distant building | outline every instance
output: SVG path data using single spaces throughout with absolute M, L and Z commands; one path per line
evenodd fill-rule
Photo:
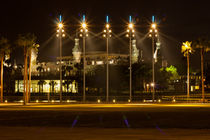
M 30 91 L 33 93 L 59 93 L 60 91 L 60 79 L 59 75 L 60 71 L 60 59 L 61 61 L 62 68 L 63 74 L 63 79 L 62 84 L 63 92 L 69 92 L 75 94 L 79 92 L 78 89 L 78 83 L 77 79 L 78 75 L 77 76 L 78 72 L 82 70 L 82 68 L 78 69 L 78 68 L 74 66 L 77 64 L 82 64 L 82 51 L 80 48 L 79 43 L 79 39 L 75 37 L 75 45 L 73 49 L 72 50 L 72 56 L 63 56 L 62 58 L 58 57 L 56 62 L 37 62 L 37 58 L 38 52 L 36 49 L 32 50 L 32 61 L 31 72 L 32 78 L 31 83 L 31 87 Z M 106 52 L 86 52 L 86 71 L 88 72 L 97 65 L 102 65 L 106 64 Z M 118 62 L 127 61 L 128 59 L 128 55 L 126 54 L 109 54 L 109 64 L 111 65 L 118 64 Z M 23 92 L 23 77 L 18 77 L 20 78 L 15 80 L 15 92 Z M 134 57 L 135 61 L 138 56 L 138 51 L 135 47 L 133 52 L 135 53 Z M 22 74 L 23 76 L 23 71 L 24 69 L 22 67 Z M 133 42 L 134 48 L 135 46 L 134 42 Z

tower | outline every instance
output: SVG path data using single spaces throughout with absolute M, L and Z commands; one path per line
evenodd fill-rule
M 32 72 L 36 72 L 37 65 L 36 64 L 37 60 L 38 50 L 37 48 L 32 48 L 31 53 L 31 70 Z
M 79 38 L 75 38 L 75 45 L 73 49 L 72 50 L 73 58 L 76 63 L 80 63 L 81 55 L 81 50 L 79 46 Z
M 132 41 L 132 63 L 136 63 L 138 60 L 139 55 L 139 51 L 136 46 L 136 41 L 134 38 Z

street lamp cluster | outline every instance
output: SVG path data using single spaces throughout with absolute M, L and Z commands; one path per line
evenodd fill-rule
M 106 38 L 106 100 L 108 103 L 109 99 L 109 39 L 111 36 L 112 30 L 109 28 L 111 28 L 109 22 L 109 18 L 110 17 L 106 16 L 106 23 L 103 36 L 104 37 Z
M 157 27 L 156 23 L 152 23 L 150 30 L 149 38 L 150 37 L 154 37 L 152 36 L 158 37 L 158 33 L 157 35 L 158 32 L 156 28 L 157 28 Z
M 86 70 L 86 58 L 85 54 L 86 50 L 85 52 L 86 44 L 85 46 L 86 37 L 88 37 L 88 31 L 86 22 L 85 15 L 83 15 L 82 24 L 81 22 L 80 37 L 84 38 L 83 39 L 83 102 L 85 102 L 86 98 L 86 85 L 84 84 L 86 84 L 85 80 L 86 82 L 86 76 L 85 78 L 86 74 L 85 76 Z
M 65 37 L 65 35 L 63 27 L 63 23 L 60 22 L 58 25 L 57 33 L 56 36 L 59 37 Z
M 129 18 L 129 22 L 126 36 L 127 37 L 129 38 L 129 71 L 130 75 L 129 78 L 130 76 L 129 83 L 129 102 L 133 101 L 132 100 L 132 38 L 133 40 L 135 36 L 134 32 L 135 33 L 134 26 L 131 15 Z
M 157 24 L 155 23 L 155 19 L 153 15 L 152 19 L 152 23 L 149 31 L 149 36 L 152 40 L 152 81 L 151 85 L 152 89 L 152 99 L 153 103 L 155 99 L 155 58 L 156 60 L 155 51 L 155 38 L 159 37 L 158 36 Z
M 64 26 L 62 22 L 62 16 L 60 15 L 59 19 L 57 32 L 56 36 L 59 38 L 59 42 L 60 54 L 60 68 L 59 66 L 60 74 L 60 101 L 62 104 L 62 38 L 65 37 L 64 28 L 63 30 Z
M 128 24 L 126 37 L 130 38 L 129 39 L 129 67 L 130 75 L 129 86 L 130 88 L 129 93 L 129 97 L 128 102 L 131 102 L 132 100 L 132 40 L 135 39 L 135 34 L 134 23 L 131 16 L 129 16 L 129 22 Z M 108 16 L 106 16 L 106 21 L 105 28 L 103 31 L 103 37 L 106 38 L 106 84 L 106 101 L 109 102 L 109 40 L 112 36 L 112 32 Z M 88 37 L 88 30 L 87 28 L 88 26 L 86 22 L 85 15 L 83 15 L 80 30 L 80 34 L 79 36 L 83 38 L 83 102 L 85 102 L 86 98 L 86 87 L 85 83 L 86 59 L 85 52 L 86 44 L 85 46 L 86 37 Z M 153 22 L 151 26 L 149 37 L 153 38 L 152 39 L 152 64 L 153 73 L 152 80 L 153 96 L 152 98 L 154 102 L 155 83 L 154 72 L 154 62 L 155 64 L 154 57 L 155 37 L 157 37 L 157 25 L 153 20 Z M 60 49 L 60 83 L 62 83 L 62 73 L 61 69 L 62 53 L 62 37 L 65 37 L 64 29 L 63 28 L 64 26 L 62 22 L 61 15 L 58 24 L 57 37 L 59 37 Z M 60 84 L 60 102 L 62 102 L 62 84 Z

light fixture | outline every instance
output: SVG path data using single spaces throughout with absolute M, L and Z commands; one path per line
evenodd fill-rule
M 86 23 L 82 23 L 82 28 L 86 29 L 85 28 L 87 27 L 87 24 Z
M 61 23 L 59 23 L 58 26 L 59 29 L 63 28 L 63 24 Z
M 156 24 L 154 23 L 150 26 L 154 29 L 156 28 Z
M 109 24 L 106 24 L 106 25 L 107 30 L 110 26 Z
M 100 103 L 101 101 L 102 100 L 98 99 L 97 102 Z
M 134 27 L 133 23 L 130 23 L 128 27 L 131 29 L 133 29 L 133 25 Z

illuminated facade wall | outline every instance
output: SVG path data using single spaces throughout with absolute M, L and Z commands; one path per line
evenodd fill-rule
M 30 88 L 31 93 L 50 93 L 48 92 L 59 93 L 60 91 L 60 80 L 43 80 L 44 81 L 36 80 L 31 80 L 31 90 Z M 78 93 L 78 84 L 75 80 L 71 82 L 67 85 L 68 84 L 64 84 L 65 82 L 63 79 L 63 84 L 62 89 L 63 87 L 63 92 L 65 92 L 76 93 L 74 94 Z M 23 80 L 16 80 L 15 83 L 15 92 L 23 92 L 24 87 L 23 84 Z M 53 81 L 54 84 L 52 84 L 52 81 Z M 67 87 L 68 85 L 68 89 Z

